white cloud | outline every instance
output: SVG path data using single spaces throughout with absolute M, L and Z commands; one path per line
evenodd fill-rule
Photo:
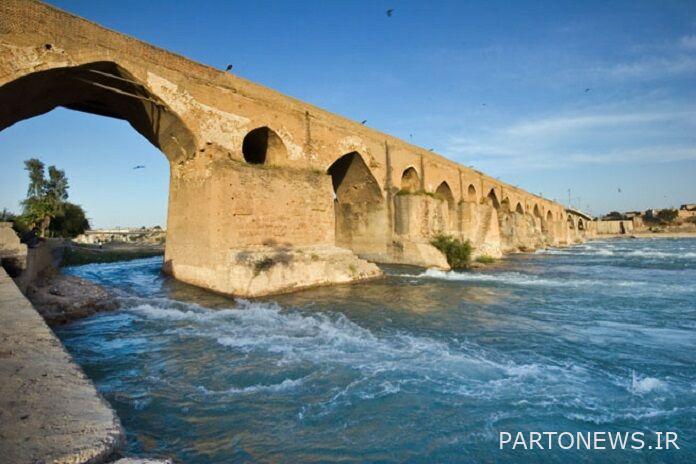
M 616 79 L 634 79 L 649 80 L 682 75 L 696 73 L 696 57 L 685 55 L 681 56 L 663 57 L 653 57 L 643 58 L 634 62 L 622 63 L 602 68 L 595 69 L 601 74 Z
M 565 116 L 541 119 L 517 124 L 506 129 L 507 133 L 514 136 L 524 136 L 553 135 L 583 129 L 587 129 L 599 127 L 618 126 L 640 124 L 671 120 L 696 117 L 696 112 L 668 112 L 664 113 L 642 113 L 596 114 L 573 116 Z
M 696 160 L 696 147 L 693 142 L 693 131 L 696 124 L 696 111 L 633 112 L 627 111 L 622 113 L 594 113 L 558 116 L 517 123 L 479 133 L 474 136 L 454 136 L 450 138 L 444 152 L 452 154 L 463 163 L 494 173 L 567 168 L 575 166 L 667 162 L 689 160 Z

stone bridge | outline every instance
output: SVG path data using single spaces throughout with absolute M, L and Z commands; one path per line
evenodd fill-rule
M 180 280 L 228 294 L 252 296 L 329 283 L 352 281 L 379 275 L 377 267 L 365 261 L 447 267 L 446 259 L 428 243 L 435 234 L 446 234 L 471 241 L 478 255 L 499 256 L 505 252 L 573 243 L 592 233 L 591 222 L 555 203 L 458 164 L 436 154 L 226 72 L 199 64 L 34 0 L 3 0 L 0 4 L 0 131 L 17 122 L 61 107 L 125 120 L 161 151 L 171 164 L 165 269 Z

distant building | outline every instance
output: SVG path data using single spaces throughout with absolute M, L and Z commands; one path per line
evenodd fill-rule
M 640 217 L 643 213 L 639 211 L 628 211 L 623 214 L 626 219 L 631 219 L 635 217 Z
M 680 210 L 691 211 L 696 211 L 696 204 L 683 204 L 682 206 L 681 204 Z

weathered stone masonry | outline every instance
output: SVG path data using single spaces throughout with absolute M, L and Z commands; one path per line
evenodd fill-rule
M 59 106 L 125 120 L 163 152 L 171 164 L 165 268 L 180 280 L 222 292 L 248 296 L 290 290 L 310 285 L 357 280 L 379 275 L 378 269 L 364 260 L 447 267 L 442 255 L 428 244 L 433 234 L 444 233 L 472 241 L 477 253 L 498 256 L 503 252 L 576 242 L 592 232 L 592 225 L 563 206 L 504 183 L 415 146 L 225 72 L 204 66 L 33 0 L 5 0 L 0 3 L 0 130 Z

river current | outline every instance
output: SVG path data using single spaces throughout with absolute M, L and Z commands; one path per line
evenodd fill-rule
M 56 329 L 65 346 L 118 413 L 127 433 L 126 454 L 169 458 L 188 463 L 267 462 L 559 462 L 696 462 L 696 239 L 637 239 L 592 242 L 572 247 L 511 256 L 498 265 L 470 272 L 445 272 L 406 267 L 384 267 L 389 277 L 368 283 L 321 288 L 255 301 L 233 300 L 180 283 L 160 274 L 161 258 L 71 267 L 66 272 L 103 284 L 118 294 L 120 310 L 93 316 Z M 561 449 L 499 449 L 500 432 L 644 432 L 644 449 L 611 450 Z M 647 450 L 656 431 L 674 431 L 680 450 Z

